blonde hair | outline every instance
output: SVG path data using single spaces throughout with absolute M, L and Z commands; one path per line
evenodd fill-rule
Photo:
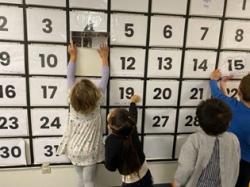
M 101 97 L 101 93 L 99 89 L 96 87 L 94 83 L 87 79 L 82 79 L 76 83 L 72 89 L 70 97 L 70 102 L 75 111 L 84 114 L 88 114 L 94 110 L 96 108 L 97 104 Z

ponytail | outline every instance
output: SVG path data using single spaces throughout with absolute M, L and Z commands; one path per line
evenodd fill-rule
M 125 138 L 123 140 L 123 147 L 122 151 L 121 158 L 123 162 L 122 167 L 122 171 L 124 175 L 130 174 L 134 172 L 138 172 L 142 164 L 139 158 L 138 152 L 135 147 L 133 141 L 133 136 L 137 136 L 136 129 L 134 126 L 130 134 Z
M 127 175 L 136 172 L 138 172 L 142 164 L 139 158 L 138 150 L 135 147 L 133 139 L 137 136 L 136 122 L 135 122 L 134 118 L 131 117 L 129 112 L 127 110 L 123 109 L 116 109 L 116 110 L 112 112 L 110 116 L 108 118 L 108 122 L 111 129 L 113 133 L 121 137 L 122 137 L 122 142 L 123 144 L 121 156 L 121 172 L 123 175 Z

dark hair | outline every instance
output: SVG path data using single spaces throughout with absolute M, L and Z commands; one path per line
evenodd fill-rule
M 90 80 L 86 79 L 82 79 L 76 83 L 72 89 L 70 97 L 70 102 L 75 111 L 84 114 L 88 114 L 94 110 L 96 108 L 98 100 L 101 98 L 101 94 L 100 92 L 94 84 Z
M 244 76 L 241 81 L 240 84 L 239 88 L 242 95 L 242 99 L 247 102 L 250 102 L 250 74 L 249 74 L 245 76 Z
M 222 101 L 218 99 L 213 98 L 205 101 L 203 101 L 199 104 L 197 108 L 196 113 L 200 127 L 209 135 L 216 136 L 220 134 L 221 134 L 227 130 L 230 122 L 232 118 L 232 112 L 228 105 Z
M 122 137 L 123 145 L 122 149 L 121 158 L 123 163 L 121 163 L 121 173 L 124 175 L 130 174 L 134 172 L 138 172 L 141 166 L 141 162 L 139 158 L 139 155 L 134 145 L 132 136 L 137 135 L 136 122 L 135 120 L 126 109 L 114 109 L 116 110 L 112 111 L 108 117 L 108 122 L 112 132 L 113 133 L 117 135 Z

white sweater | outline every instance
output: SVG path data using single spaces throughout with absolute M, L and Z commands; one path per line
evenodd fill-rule
M 197 183 L 202 172 L 208 164 L 212 154 L 214 145 L 216 138 L 215 136 L 208 136 L 205 132 L 201 131 L 190 135 L 184 145 L 182 146 L 178 162 L 178 166 L 177 170 L 175 174 L 175 178 L 177 185 L 177 187 L 182 186 L 189 187 L 193 187 L 197 186 Z M 233 133 L 226 132 L 218 136 L 219 142 L 220 167 L 221 187 L 234 187 L 237 181 L 239 170 L 240 152 L 240 148 L 239 143 L 237 138 Z
M 58 154 L 66 154 L 71 161 L 75 165 L 82 166 L 91 165 L 95 164 L 104 160 L 104 146 L 102 136 L 103 131 L 100 110 L 100 106 L 97 106 L 94 111 L 87 115 L 77 113 L 71 106 L 70 109 L 68 124 L 58 149 Z

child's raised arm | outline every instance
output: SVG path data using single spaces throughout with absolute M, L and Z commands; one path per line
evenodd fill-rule
M 230 107 L 234 106 L 234 105 L 238 104 L 238 103 L 237 99 L 229 97 L 230 96 L 225 95 L 223 91 L 218 87 L 217 81 L 221 78 L 221 74 L 219 70 L 217 69 L 213 71 L 210 76 L 210 87 L 212 96 L 218 99 L 220 99 L 227 103 Z
M 223 93 L 223 94 L 227 96 L 228 95 L 226 90 L 227 86 L 226 88 L 227 84 L 227 81 L 231 79 L 233 77 L 231 76 L 224 76 L 226 77 L 222 77 L 219 83 L 220 84 L 220 88 Z
M 67 84 L 69 90 L 73 85 L 75 81 L 75 77 L 76 63 L 77 55 L 77 51 L 76 44 L 75 46 L 72 42 L 68 47 L 68 52 L 70 56 L 70 60 L 68 64 L 67 71 Z
M 98 50 L 99 55 L 100 55 L 102 66 L 102 77 L 98 87 L 100 88 L 103 93 L 105 93 L 109 77 L 109 64 L 108 59 L 109 53 L 109 49 L 107 45 L 108 44 L 102 43 L 101 42 L 100 47 Z
M 131 100 L 130 106 L 129 109 L 130 114 L 133 119 L 133 121 L 134 119 L 136 123 L 137 122 L 137 118 L 138 114 L 136 103 L 138 103 L 140 101 L 140 97 L 137 95 L 133 95 L 130 100 Z

